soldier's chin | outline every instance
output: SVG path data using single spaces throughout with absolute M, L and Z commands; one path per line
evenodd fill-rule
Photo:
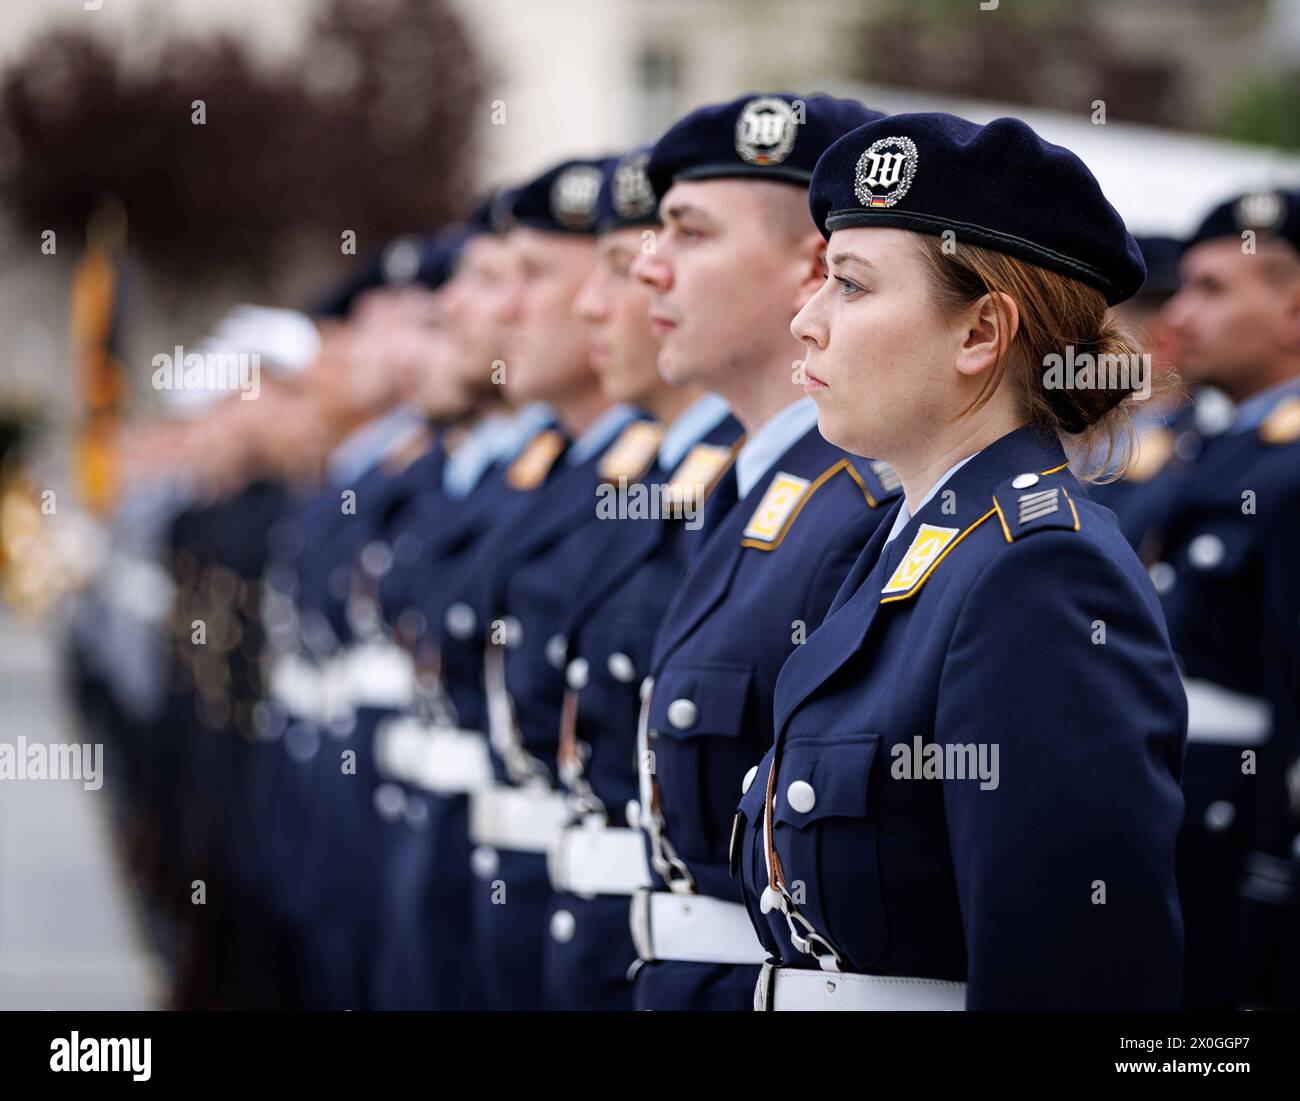
M 670 342 L 665 342 L 660 350 L 657 363 L 660 377 L 669 385 L 680 386 L 694 384 L 697 380 L 697 373 L 694 360 L 690 357 L 679 354 L 679 350 L 671 346 Z
M 875 453 L 864 448 L 864 425 L 854 422 L 842 409 L 836 410 L 832 403 L 823 400 L 816 402 L 818 413 L 818 430 L 826 441 L 849 453 L 862 456 Z

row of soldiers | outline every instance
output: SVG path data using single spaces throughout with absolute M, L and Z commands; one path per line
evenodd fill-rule
M 777 736 L 772 709 L 782 668 L 832 610 L 864 547 L 910 517 L 895 470 L 829 443 L 803 390 L 791 321 L 826 274 L 818 201 L 822 155 L 842 138 L 890 121 L 849 100 L 755 94 L 692 112 L 653 146 L 608 159 L 568 160 L 487 200 L 463 225 L 389 246 L 371 268 L 304 314 L 241 307 L 214 333 L 211 348 L 262 355 L 257 399 L 221 393 L 135 429 L 127 442 L 128 485 L 98 579 L 77 607 L 72 664 L 89 737 L 108 742 L 124 836 L 175 974 L 178 1006 L 485 1009 L 749 1009 L 773 953 L 738 877 L 749 820 L 736 800 L 769 782 L 758 766 Z M 1300 195 L 1278 190 L 1219 205 L 1190 242 L 1145 241 L 1147 289 L 1113 311 L 1145 332 L 1166 385 L 1137 413 L 1137 453 L 1084 493 L 1115 510 L 1125 537 L 1147 565 L 1187 694 L 1187 743 L 1172 754 L 1185 805 L 1176 866 L 1186 942 L 1181 1004 L 1189 1008 L 1297 1006 L 1300 993 L 1300 607 L 1291 530 L 1300 516 Z M 854 747 L 839 779 L 814 762 L 763 821 L 773 834 L 874 814 L 876 774 Z M 1177 991 L 1062 988 L 1044 998 L 1011 969 L 971 990 L 971 1005 L 1173 1005 Z M 898 145 L 888 207 L 931 166 Z M 776 880 L 794 945 L 822 944 Z M 1140 790 L 1120 766 L 1102 797 L 1119 814 Z M 1044 511 L 1041 485 L 1006 533 L 1009 544 Z M 843 971 L 897 975 L 886 946 Z M 1070 936 L 1044 919 L 1041 952 L 1071 953 Z M 914 130 L 936 173 L 945 148 L 923 120 Z M 1114 944 L 1148 934 L 1120 926 Z

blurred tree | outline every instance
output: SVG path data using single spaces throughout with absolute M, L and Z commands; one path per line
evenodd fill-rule
M 1300 71 L 1293 70 L 1273 76 L 1257 77 L 1242 83 L 1228 99 L 1222 130 L 1225 135 L 1239 140 L 1291 149 L 1300 149 L 1300 75 Z
M 340 256 L 341 233 L 354 230 L 362 257 L 397 232 L 432 229 L 463 213 L 469 202 L 483 71 L 467 34 L 446 0 L 325 0 L 297 53 L 273 65 L 258 64 L 245 45 L 230 36 L 162 38 L 130 54 L 154 59 L 147 65 L 130 62 L 119 44 L 82 31 L 58 30 L 38 39 L 0 77 L 0 199 L 24 230 L 54 229 L 79 245 L 87 218 L 106 196 L 115 196 L 128 213 L 131 254 L 149 270 L 194 282 L 233 275 L 263 281 L 296 261 Z M 195 125 L 193 102 L 202 99 L 205 122 Z
M 1142 58 L 1126 54 L 1123 43 L 1099 16 L 1100 0 L 1041 0 L 1033 4 L 1001 2 L 995 10 L 981 11 L 978 0 L 895 0 L 863 29 L 860 76 L 875 83 L 1086 114 L 1094 100 L 1104 100 L 1111 117 L 1166 126 L 1187 125 L 1181 72 L 1174 60 Z

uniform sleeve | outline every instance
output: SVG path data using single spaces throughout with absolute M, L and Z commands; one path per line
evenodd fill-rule
M 955 625 L 941 676 L 935 737 L 944 748 L 984 744 L 993 776 L 986 781 L 944 778 L 944 803 L 968 955 L 968 1009 L 1082 1008 L 1087 1009 L 1174 1008 L 1178 1002 L 1182 956 L 1182 925 L 1174 875 L 1175 844 L 1184 806 L 1178 782 L 1186 730 L 1186 700 L 1154 598 L 1139 571 L 1113 559 L 1081 533 L 1052 531 L 1028 534 L 999 552 L 970 589 Z

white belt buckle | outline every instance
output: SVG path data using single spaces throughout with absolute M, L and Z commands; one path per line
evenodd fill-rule
M 474 792 L 470 806 L 470 837 L 475 843 L 502 850 L 543 854 L 548 852 L 568 818 L 568 805 L 563 795 L 546 786 L 536 785 L 517 787 L 506 784 L 494 784 Z
M 640 832 L 631 828 L 584 824 L 565 826 L 548 855 L 548 869 L 554 889 L 586 897 L 602 895 L 631 896 L 639 889 L 648 888 L 651 882 Z

